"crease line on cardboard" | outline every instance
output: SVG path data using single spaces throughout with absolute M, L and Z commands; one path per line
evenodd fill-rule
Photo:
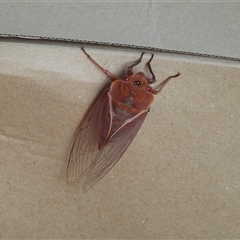
M 194 56 L 205 57 L 221 59 L 237 61 L 240 61 L 240 58 L 229 57 L 216 55 L 207 54 L 190 52 L 180 51 L 174 50 L 164 49 L 153 47 L 141 46 L 125 44 L 116 43 L 92 41 L 77 39 L 58 38 L 54 37 L 46 37 L 38 36 L 26 35 L 6 34 L 0 34 L 0 38 L 17 38 L 21 39 L 38 40 L 43 40 L 54 41 L 65 42 L 80 43 L 98 45 L 109 46 L 122 47 L 138 49 L 142 49 L 151 50 L 168 53 L 182 54 Z

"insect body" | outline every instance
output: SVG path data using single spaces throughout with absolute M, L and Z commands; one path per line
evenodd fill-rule
M 86 179 L 84 185 L 84 191 L 88 191 L 92 187 L 112 168 L 124 153 L 136 135 L 146 116 L 154 99 L 154 95 L 160 93 L 164 86 L 173 78 L 178 77 L 180 73 L 169 77 L 161 83 L 157 90 L 151 88 L 150 84 L 156 82 L 155 76 L 150 65 L 154 55 L 152 54 L 148 62 L 146 63 L 153 78 L 148 79 L 143 72 L 133 73 L 132 68 L 141 62 L 144 52 L 141 55 L 139 59 L 127 68 L 127 75 L 120 79 L 116 76 L 100 66 L 97 62 L 93 60 L 83 47 L 82 50 L 91 61 L 113 81 L 109 88 L 104 91 L 92 106 L 79 126 L 76 135 L 71 151 L 68 162 L 67 173 L 67 182 L 74 183 L 80 180 L 86 173 Z

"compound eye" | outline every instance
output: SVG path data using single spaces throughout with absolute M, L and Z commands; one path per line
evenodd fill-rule
M 134 82 L 134 86 L 135 85 L 139 87 L 141 87 L 142 84 L 141 83 L 139 80 L 137 80 Z
M 128 81 L 129 80 L 128 76 L 123 76 L 122 79 L 124 81 Z
M 152 92 L 152 88 L 153 87 L 149 86 L 145 89 L 149 92 Z

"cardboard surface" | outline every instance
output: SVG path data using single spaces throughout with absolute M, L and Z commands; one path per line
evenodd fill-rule
M 193 1 L 189 0 L 187 1 L 119 1 L 42 1 L 44 2 L 34 1 L 29 2 L 6 1 L 0 3 L 0 34 L 12 34 L 84 40 L 102 42 L 134 45 L 137 46 L 154 47 L 164 49 L 228 57 L 239 58 L 240 54 L 239 42 L 240 36 L 240 27 L 239 29 L 240 16 L 239 11 L 240 7 L 240 3 L 236 1 Z
M 110 81 L 86 57 L 77 45 L 57 45 L 5 42 L 0 42 L 0 121 L 0 190 L 1 194 L 0 215 L 0 232 L 2 238 L 164 238 L 240 238 L 240 203 L 239 199 L 240 177 L 240 121 L 239 97 L 240 85 L 240 68 L 237 63 L 220 61 L 215 63 L 210 60 L 193 58 L 156 53 L 152 66 L 159 83 L 167 77 L 180 71 L 182 75 L 169 83 L 160 95 L 156 96 L 150 112 L 139 133 L 127 151 L 114 168 L 92 189 L 86 195 L 82 191 L 82 182 L 71 187 L 66 184 L 66 171 L 67 159 L 76 128 L 93 101 Z M 94 48 L 86 46 L 89 54 L 105 68 L 120 76 L 129 64 L 139 57 L 140 52 L 114 48 Z M 145 69 L 141 64 L 136 71 Z M 145 55 L 143 62 L 148 60 L 149 55 Z

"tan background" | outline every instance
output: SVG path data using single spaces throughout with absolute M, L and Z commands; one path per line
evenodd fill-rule
M 109 82 L 106 76 L 88 61 L 78 45 L 63 45 L 39 43 L 0 42 L 0 112 L 1 116 L 0 131 L 0 193 L 1 197 L 0 212 L 0 232 L 2 238 L 240 238 L 240 232 L 240 147 L 240 113 L 239 102 L 240 82 L 239 84 L 240 69 L 239 64 L 235 62 L 169 55 L 156 53 L 153 63 L 153 68 L 159 82 L 167 77 L 180 71 L 182 75 L 177 79 L 171 81 L 161 94 L 156 97 L 151 110 L 139 133 L 125 154 L 115 167 L 92 189 L 86 195 L 82 191 L 82 182 L 70 188 L 66 183 L 65 173 L 68 155 L 74 133 L 78 124 L 95 98 Z M 139 51 L 103 47 L 97 48 L 86 46 L 90 54 L 103 66 L 112 72 L 121 76 L 127 65 L 139 57 Z M 142 64 L 137 70 L 144 70 Z M 147 54 L 143 60 L 149 59 Z

